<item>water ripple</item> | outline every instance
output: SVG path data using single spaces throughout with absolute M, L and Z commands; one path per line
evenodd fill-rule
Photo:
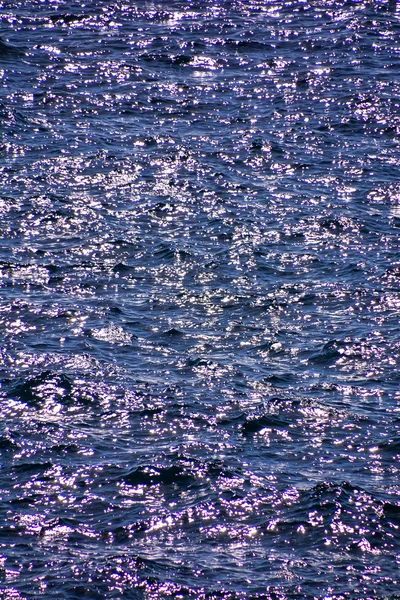
M 216 599 L 396 598 L 399 554 L 399 361 L 400 357 L 398 132 L 399 9 L 396 2 L 223 1 L 92 3 L 31 1 L 2 3 L 2 37 L 0 41 L 0 208 L 2 240 L 0 251 L 0 416 L 1 493 L 0 546 L 0 598 L 193 598 Z

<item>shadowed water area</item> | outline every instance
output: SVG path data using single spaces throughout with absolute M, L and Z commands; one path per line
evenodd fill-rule
M 0 599 L 133 599 L 269 600 L 399 598 L 400 526 L 400 292 L 400 140 L 400 11 L 392 1 L 296 0 L 209 0 L 127 1 L 7 0 L 0 2 L 0 382 Z

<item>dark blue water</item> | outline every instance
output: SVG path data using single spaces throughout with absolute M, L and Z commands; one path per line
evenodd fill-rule
M 400 597 L 400 253 L 400 13 L 395 2 L 327 0 L 144 1 L 3 0 L 0 4 L 0 228 L 0 336 L 0 599 L 266 599 L 392 599 Z

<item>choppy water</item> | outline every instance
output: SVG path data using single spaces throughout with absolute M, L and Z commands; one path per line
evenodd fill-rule
M 0 598 L 5 599 L 61 598 L 210 599 L 399 598 L 400 573 L 400 370 L 400 177 L 400 15 L 395 2 L 217 0 L 152 2 L 134 1 L 5 0 L 1 2 L 0 89 L 1 336 L 0 391 Z

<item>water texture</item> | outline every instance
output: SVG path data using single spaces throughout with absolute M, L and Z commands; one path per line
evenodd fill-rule
M 0 229 L 0 384 L 0 599 L 266 599 L 392 599 L 400 597 L 400 389 L 400 252 L 400 10 L 393 1 L 295 0 L 191 0 L 144 1 L 3 0 L 0 4 Z

